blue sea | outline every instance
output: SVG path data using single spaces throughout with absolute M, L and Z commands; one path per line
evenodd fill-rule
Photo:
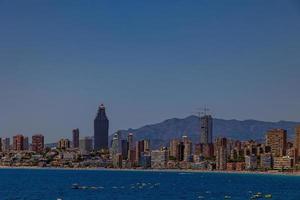
M 263 194 L 272 194 L 272 199 L 277 200 L 300 200 L 300 177 L 294 176 L 241 174 L 203 173 L 160 172 L 138 171 L 81 170 L 61 170 L 39 169 L 35 170 L 29 169 L 0 169 L 0 200 L 55 200 L 59 199 L 66 200 L 116 200 L 143 199 L 148 200 L 207 199 L 223 199 L 226 197 L 231 199 L 242 200 L 250 199 L 252 195 L 259 192 Z M 72 189 L 72 185 L 77 183 L 80 189 Z

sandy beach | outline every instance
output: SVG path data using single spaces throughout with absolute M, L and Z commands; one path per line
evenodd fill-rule
M 128 172 L 148 172 L 169 173 L 180 173 L 184 174 L 195 173 L 214 173 L 231 174 L 260 175 L 281 175 L 296 176 L 300 176 L 300 171 L 294 172 L 280 172 L 275 170 L 269 171 L 220 171 L 216 170 L 214 171 L 200 170 L 180 169 L 125 169 L 105 168 L 72 168 L 52 167 L 35 167 L 37 166 L 29 167 L 25 166 L 17 167 L 12 167 L 0 166 L 0 170 L 3 169 L 16 169 L 37 170 L 70 170 L 74 171 L 78 170 L 83 171 L 114 171 L 123 172 L 121 171 Z

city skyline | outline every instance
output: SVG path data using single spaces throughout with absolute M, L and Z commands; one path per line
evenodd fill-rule
M 79 133 L 80 127 L 73 128 L 67 133 L 62 134 L 53 140 L 47 139 L 47 135 L 43 132 L 38 132 L 26 133 L 22 132 L 14 133 L 10 135 L 0 135 L 3 138 L 12 138 L 18 135 L 22 135 L 25 137 L 30 136 L 41 135 L 45 136 L 46 140 L 45 139 L 46 144 L 57 143 L 61 139 L 67 139 L 71 142 L 78 146 L 79 144 L 79 139 L 83 139 L 87 137 L 88 138 L 92 136 L 94 139 L 97 131 L 99 135 L 99 126 L 96 131 L 95 127 L 99 125 L 100 120 L 108 120 L 105 123 L 105 127 L 102 125 L 105 130 L 101 130 L 100 132 L 102 132 L 101 141 L 107 137 L 107 145 L 103 144 L 99 145 L 103 147 L 109 146 L 109 138 L 112 137 L 116 133 L 122 130 L 127 132 L 134 129 L 131 128 L 127 129 L 119 129 L 112 131 L 109 127 L 110 122 L 107 117 L 105 112 L 106 108 L 104 104 L 100 104 L 98 107 L 98 110 L 93 124 L 94 128 L 93 132 L 89 134 L 85 134 Z M 220 136 L 220 132 L 215 132 L 213 128 L 213 120 L 218 119 L 207 113 L 203 113 L 199 116 L 191 115 L 187 117 L 193 116 L 199 118 L 199 132 L 200 130 L 199 138 L 200 144 L 210 144 L 216 139 L 213 135 L 217 133 L 218 137 L 222 136 L 222 133 Z M 146 126 L 154 125 L 168 121 L 170 119 L 166 119 L 161 122 L 140 126 L 136 129 L 142 128 Z M 300 122 L 292 121 L 285 121 L 286 123 L 300 124 Z M 182 131 L 181 135 L 190 135 L 191 133 Z M 242 120 L 239 122 L 251 121 L 254 119 L 250 119 L 248 120 Z M 293 139 L 294 130 L 293 129 L 290 133 Z M 284 122 L 284 119 L 274 123 L 279 123 Z M 259 121 L 266 124 L 271 122 L 265 121 Z M 187 118 L 174 118 L 172 119 L 178 119 L 183 120 Z M 235 119 L 230 119 L 226 121 L 237 120 Z M 239 138 L 231 137 L 233 139 L 237 139 Z M 260 140 L 264 138 L 262 138 L 255 138 Z M 222 120 L 224 119 L 219 119 Z M 266 132 L 261 132 L 264 133 Z
M 107 107 L 111 121 L 110 135 L 119 129 L 137 128 L 144 125 L 156 123 L 173 117 L 182 118 L 188 116 L 198 108 L 207 105 L 215 118 L 230 119 L 253 119 L 267 121 L 300 121 L 300 96 L 298 92 L 300 69 L 299 51 L 300 45 L 298 38 L 300 34 L 299 15 L 300 5 L 295 1 L 246 1 L 242 3 L 204 2 L 199 1 L 183 2 L 179 1 L 165 2 L 149 2 L 133 1 L 129 3 L 120 2 L 118 6 L 110 2 L 100 2 L 86 3 L 86 1 L 66 2 L 62 1 L 38 2 L 29 0 L 16 7 L 14 3 L 8 1 L 0 3 L 0 91 L 0 137 L 11 137 L 18 133 L 29 135 L 42 132 L 49 141 L 56 141 L 61 135 L 68 136 L 71 130 L 78 127 L 84 137 L 93 134 L 94 109 L 103 102 Z

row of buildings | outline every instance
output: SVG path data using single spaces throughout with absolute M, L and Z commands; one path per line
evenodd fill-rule
M 275 129 L 271 129 L 266 132 L 265 141 L 261 142 L 253 141 L 242 141 L 225 138 L 217 138 L 213 141 L 213 119 L 210 115 L 206 115 L 200 118 L 200 142 L 195 144 L 186 136 L 180 138 L 172 139 L 169 145 L 158 150 L 151 150 L 149 140 L 144 140 L 132 142 L 133 135 L 129 134 L 127 140 L 121 137 L 120 133 L 116 133 L 113 138 L 110 151 L 110 155 L 115 167 L 123 167 L 162 168 L 182 168 L 208 170 L 249 170 L 295 169 L 300 167 L 300 126 L 295 128 L 295 142 L 288 142 L 287 137 L 287 131 L 279 128 Z
M 0 138 L 0 151 L 4 151 L 4 152 L 13 150 L 14 151 L 27 151 L 31 150 L 35 152 L 43 152 L 44 148 L 44 136 L 40 134 L 33 135 L 31 144 L 29 144 L 29 138 L 20 134 L 13 136 L 12 146 L 11 143 L 10 138 Z
M 40 134 L 33 135 L 30 144 L 28 137 L 21 135 L 17 135 L 13 137 L 12 146 L 9 138 L 2 138 L 0 143 L 1 159 L 1 164 L 8 165 L 16 165 L 15 161 L 17 160 L 19 165 L 34 163 L 34 165 L 44 166 L 77 167 L 103 167 L 126 168 L 188 169 L 209 170 L 238 170 L 236 171 L 249 170 L 294 169 L 300 166 L 300 126 L 295 128 L 295 142 L 288 142 L 287 137 L 287 131 L 283 129 L 272 129 L 267 131 L 265 141 L 261 142 L 253 141 L 242 141 L 225 138 L 219 138 L 213 139 L 213 120 L 212 116 L 206 114 L 200 118 L 200 138 L 199 142 L 194 144 L 186 134 L 180 138 L 175 138 L 170 141 L 168 145 L 159 149 L 151 149 L 150 140 L 146 139 L 136 141 L 132 132 L 126 136 L 118 132 L 114 134 L 110 146 L 108 143 L 108 134 L 109 122 L 105 112 L 105 108 L 102 104 L 98 110 L 94 123 L 94 137 L 85 137 L 80 139 L 80 134 L 79 129 L 72 130 L 72 141 L 66 138 L 60 139 L 55 147 L 51 148 L 45 148 L 44 141 L 44 136 Z

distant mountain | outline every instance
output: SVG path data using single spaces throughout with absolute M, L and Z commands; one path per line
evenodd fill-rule
M 182 119 L 175 118 L 166 120 L 160 123 L 149 125 L 136 129 L 121 130 L 121 136 L 125 139 L 128 133 L 133 133 L 135 140 L 147 139 L 151 139 L 151 147 L 156 148 L 170 144 L 169 143 L 170 139 L 175 138 L 179 138 L 183 135 L 188 135 L 195 144 L 200 140 L 200 131 L 199 118 L 196 116 L 189 116 L 189 117 Z M 253 120 L 246 120 L 242 121 L 238 120 L 234 120 L 214 119 L 213 126 L 213 136 L 216 137 L 220 136 L 234 139 L 245 140 L 253 139 L 256 140 L 264 140 L 266 131 L 272 128 L 282 128 L 287 130 L 289 138 L 294 138 L 294 129 L 296 125 L 300 123 L 296 122 L 283 121 L 275 122 L 268 122 Z

